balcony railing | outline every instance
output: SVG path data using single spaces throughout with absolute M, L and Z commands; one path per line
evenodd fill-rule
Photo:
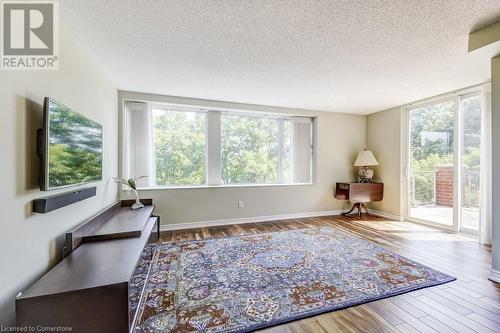
M 411 206 L 415 207 L 423 205 L 431 205 L 436 204 L 436 171 L 412 171 L 410 175 L 410 194 Z
M 412 171 L 410 174 L 410 201 L 411 207 L 416 207 L 424 205 L 440 205 L 438 198 L 450 196 L 453 198 L 453 179 L 449 182 L 450 186 L 443 185 L 437 186 L 438 182 L 446 184 L 446 180 L 439 179 L 439 177 L 444 177 L 436 170 L 432 171 Z M 462 181 L 463 187 L 462 191 L 463 207 L 470 208 L 479 208 L 480 192 L 480 171 L 462 171 Z

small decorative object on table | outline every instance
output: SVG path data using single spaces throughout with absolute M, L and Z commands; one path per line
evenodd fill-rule
M 375 158 L 371 151 L 365 149 L 365 150 L 359 153 L 354 165 L 356 167 L 361 167 L 358 174 L 359 182 L 364 183 L 370 183 L 373 177 L 374 173 L 373 169 L 368 168 L 368 166 L 377 166 L 378 162 Z
M 137 181 L 143 178 L 145 178 L 148 176 L 140 176 L 142 177 L 135 178 L 131 178 L 127 180 L 123 178 L 115 177 L 113 178 L 116 183 L 122 184 L 129 187 L 134 192 L 136 199 L 136 201 L 131 207 L 132 210 L 143 208 L 144 206 L 140 201 L 137 189 Z

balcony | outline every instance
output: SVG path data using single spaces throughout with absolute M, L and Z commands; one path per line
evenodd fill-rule
M 410 175 L 410 215 L 411 217 L 446 225 L 453 225 L 453 203 L 454 195 L 453 166 L 438 166 L 434 171 L 412 171 Z M 462 171 L 463 180 L 462 197 L 462 228 L 474 231 L 478 229 L 480 216 L 480 197 L 479 193 L 480 185 L 480 175 L 479 171 Z

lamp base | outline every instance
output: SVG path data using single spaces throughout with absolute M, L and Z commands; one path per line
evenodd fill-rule
M 374 175 L 374 170 L 367 167 L 361 167 L 358 174 L 359 180 L 359 182 L 364 183 L 371 183 L 371 181 Z

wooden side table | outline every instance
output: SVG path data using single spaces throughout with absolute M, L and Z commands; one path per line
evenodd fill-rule
M 343 216 L 349 216 L 356 208 L 358 218 L 361 219 L 363 209 L 368 216 L 374 216 L 369 213 L 366 203 L 380 201 L 383 199 L 383 183 L 336 183 L 335 198 L 339 200 L 348 200 L 353 203 L 352 207 L 347 213 L 342 213 Z

